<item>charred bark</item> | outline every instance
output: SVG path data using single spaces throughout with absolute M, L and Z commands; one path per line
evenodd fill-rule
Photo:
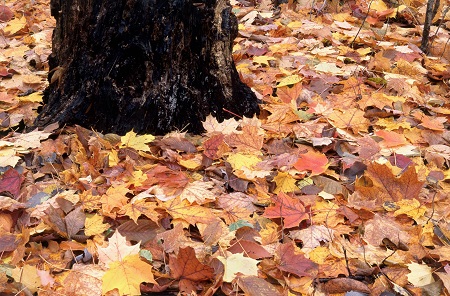
M 176 129 L 186 129 L 191 132 L 197 133 L 202 131 L 201 121 L 210 113 L 220 120 L 233 116 L 227 110 L 240 115 L 250 116 L 259 111 L 256 97 L 249 87 L 241 82 L 232 59 L 232 43 L 237 34 L 237 21 L 226 0 L 177 0 L 51 0 L 51 11 L 57 22 L 53 35 L 53 49 L 49 61 L 49 85 L 44 94 L 44 106 L 34 125 L 42 126 L 55 122 L 62 124 L 78 124 L 105 132 L 125 133 L 130 130 L 160 134 Z

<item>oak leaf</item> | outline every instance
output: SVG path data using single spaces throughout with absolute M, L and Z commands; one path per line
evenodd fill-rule
M 277 195 L 272 197 L 274 205 L 266 208 L 263 216 L 269 218 L 284 218 L 284 228 L 290 228 L 298 226 L 300 222 L 309 218 L 309 215 L 307 214 L 304 206 L 300 200 L 291 197 L 282 192 Z

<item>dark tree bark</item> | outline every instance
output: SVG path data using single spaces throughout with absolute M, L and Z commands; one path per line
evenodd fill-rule
M 191 132 L 197 133 L 202 131 L 201 121 L 210 113 L 220 120 L 234 116 L 228 110 L 239 115 L 251 116 L 259 110 L 256 97 L 249 87 L 241 82 L 232 59 L 232 41 L 237 35 L 237 21 L 227 0 L 51 0 L 51 11 L 57 22 L 53 35 L 53 50 L 49 60 L 50 69 L 49 76 L 50 85 L 44 93 L 44 106 L 35 123 L 36 126 L 43 126 L 57 121 L 61 124 L 78 124 L 105 132 L 124 133 L 132 129 L 137 132 L 165 133 L 172 130 L 185 128 Z

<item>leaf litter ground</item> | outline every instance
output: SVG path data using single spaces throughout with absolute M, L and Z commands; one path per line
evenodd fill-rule
M 103 134 L 76 126 L 57 130 L 56 125 L 26 133 L 20 132 L 32 123 L 42 102 L 42 92 L 45 87 L 54 21 L 50 16 L 48 0 L 2 2 L 0 6 L 0 78 L 0 126 L 3 136 L 0 142 L 0 294 L 5 295 L 129 295 L 154 292 L 178 292 L 191 295 L 328 295 L 332 294 L 373 295 L 447 295 L 450 291 L 449 162 L 450 158 L 449 105 L 449 16 L 444 16 L 446 4 L 442 4 L 435 19 L 429 57 L 418 49 L 426 1 L 407 2 L 397 5 L 378 0 L 328 3 L 301 1 L 275 8 L 267 1 L 259 1 L 257 6 L 245 1 L 231 1 L 240 23 L 233 54 L 242 79 L 254 89 L 263 102 L 260 117 L 227 120 L 220 123 L 210 116 L 204 122 L 206 133 L 196 136 L 177 131 L 162 137 L 138 135 L 131 131 L 125 135 Z

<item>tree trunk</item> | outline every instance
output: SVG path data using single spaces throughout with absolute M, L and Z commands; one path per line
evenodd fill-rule
M 259 110 L 256 97 L 249 87 L 241 82 L 232 59 L 232 43 L 237 34 L 237 21 L 227 0 L 164 0 L 51 0 L 51 11 L 57 22 L 53 35 L 53 50 L 49 60 L 49 85 L 44 94 L 44 106 L 35 123 L 36 126 L 43 126 L 57 121 L 61 124 L 78 124 L 104 132 L 124 133 L 130 130 L 160 134 L 176 129 L 184 129 L 196 133 L 203 131 L 201 122 L 209 113 L 220 120 L 234 116 L 230 112 L 240 115 L 251 116 Z

